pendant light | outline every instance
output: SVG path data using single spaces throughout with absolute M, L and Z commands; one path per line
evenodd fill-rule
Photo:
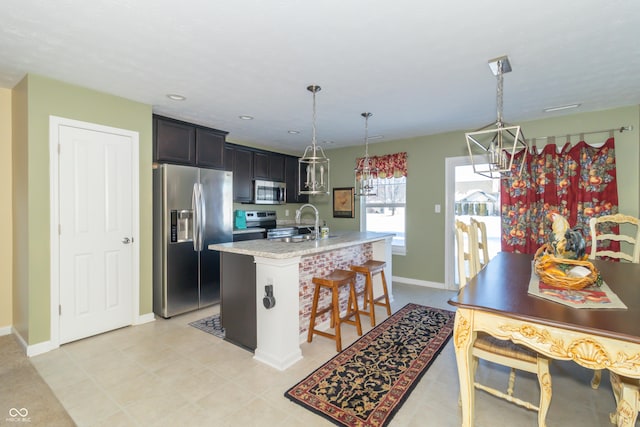
M 467 133 L 465 135 L 469 153 L 474 172 L 492 179 L 508 177 L 514 175 L 519 176 L 522 172 L 528 150 L 528 145 L 523 136 L 520 126 L 512 126 L 504 123 L 502 114 L 503 104 L 503 74 L 512 71 L 508 56 L 504 56 L 489 61 L 489 66 L 497 77 L 497 121 L 476 131 Z M 515 154 L 524 149 L 519 165 L 515 163 Z
M 317 146 L 316 139 L 316 93 L 321 90 L 321 86 L 311 85 L 306 88 L 313 94 L 312 138 L 311 145 L 306 147 L 303 156 L 298 160 L 300 185 L 299 186 L 299 194 L 304 195 L 317 195 L 330 193 L 329 178 L 329 159 L 326 157 L 322 148 Z
M 365 118 L 365 132 L 364 136 L 365 148 L 365 156 L 357 160 L 357 165 L 354 171 L 355 173 L 355 180 L 356 196 L 373 196 L 377 195 L 376 183 L 378 170 L 373 161 L 369 156 L 368 149 L 368 120 L 373 114 L 369 112 L 364 112 L 360 115 Z

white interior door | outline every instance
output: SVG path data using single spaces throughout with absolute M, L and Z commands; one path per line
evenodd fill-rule
M 61 344 L 132 324 L 133 287 L 132 266 L 133 241 L 132 176 L 132 137 L 74 126 L 60 125 L 58 129 L 59 147 L 59 192 L 59 343 Z

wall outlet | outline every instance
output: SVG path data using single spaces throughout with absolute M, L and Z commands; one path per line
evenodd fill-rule
M 287 218 L 290 214 L 290 213 L 289 209 L 285 209 L 285 215 Z
M 440 204 L 436 204 L 435 206 L 435 210 L 434 208 L 435 213 L 440 213 L 441 211 L 441 206 Z

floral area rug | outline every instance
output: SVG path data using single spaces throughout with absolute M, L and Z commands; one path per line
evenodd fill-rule
M 225 331 L 221 325 L 220 314 L 217 314 L 189 323 L 189 325 L 223 339 L 225 338 Z
M 346 426 L 384 426 L 388 424 L 442 349 L 452 334 L 454 319 L 454 312 L 413 304 L 408 304 L 381 323 L 286 392 L 285 397 L 339 425 Z

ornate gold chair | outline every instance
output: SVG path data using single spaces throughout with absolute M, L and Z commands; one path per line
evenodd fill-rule
M 541 427 L 546 425 L 545 419 L 550 404 L 552 392 L 551 385 L 551 377 L 549 371 L 549 359 L 532 350 L 507 340 L 500 340 L 486 333 L 478 332 L 473 344 L 473 366 L 474 376 L 477 369 L 479 359 L 502 365 L 511 368 L 506 393 L 475 381 L 474 387 L 507 401 L 538 412 L 538 425 Z M 480 271 L 478 257 L 478 246 L 477 241 L 478 231 L 473 222 L 469 225 L 457 220 L 455 226 L 458 260 L 458 269 L 461 289 Z M 536 374 L 540 388 L 540 399 L 537 405 L 513 396 L 515 381 L 515 370 L 520 370 Z
M 640 262 L 640 229 L 640 219 L 630 216 L 622 214 L 614 214 L 591 218 L 589 223 L 592 242 L 591 248 L 590 259 L 595 259 L 599 257 L 607 257 L 636 263 Z M 612 251 L 607 249 L 603 249 L 600 242 L 607 241 L 625 242 L 629 244 L 632 252 L 631 254 L 621 251 Z M 633 228 L 632 234 L 625 234 L 619 233 L 615 234 L 611 232 L 611 227 L 616 225 L 626 227 Z
M 595 259 L 599 257 L 606 257 L 636 263 L 640 263 L 640 219 L 631 216 L 618 213 L 619 214 L 608 215 L 591 218 L 589 223 L 591 239 L 591 251 L 589 257 L 591 259 Z M 603 249 L 601 242 L 605 241 L 626 242 L 631 246 L 628 250 L 632 254 L 622 251 L 621 247 L 619 251 L 613 251 L 609 249 Z M 601 381 L 602 370 L 595 370 L 591 383 L 592 389 L 597 389 Z M 620 227 L 627 227 L 631 232 L 630 234 L 612 233 L 611 227 L 616 225 Z

